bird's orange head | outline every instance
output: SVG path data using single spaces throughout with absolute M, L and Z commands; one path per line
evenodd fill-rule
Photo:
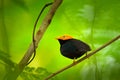
M 55 39 L 60 40 L 66 40 L 73 39 L 73 37 L 68 35 L 65 35 L 61 36 Z

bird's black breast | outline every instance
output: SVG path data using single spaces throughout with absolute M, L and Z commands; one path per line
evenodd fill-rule
M 90 51 L 90 47 L 85 43 L 79 40 L 75 39 L 72 39 L 68 40 L 63 42 L 65 43 L 61 44 L 60 50 L 62 55 L 71 59 L 77 58 L 81 56 L 88 51 Z

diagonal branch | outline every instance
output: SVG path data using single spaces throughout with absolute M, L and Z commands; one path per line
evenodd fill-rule
M 32 38 L 33 42 L 34 51 L 33 56 L 31 59 L 30 61 L 29 59 L 29 63 L 28 61 L 27 65 L 32 62 L 36 55 L 36 46 L 35 42 L 36 42 L 34 38 L 35 38 L 35 32 L 37 24 L 41 15 L 45 9 L 47 7 L 51 5 L 52 5 L 53 2 L 46 4 L 42 9 L 39 14 L 37 20 L 36 20 L 34 25 Z
M 39 29 L 36 34 L 35 39 L 36 44 L 35 42 L 36 49 L 38 45 L 38 44 L 43 36 L 43 35 L 51 22 L 52 19 L 57 9 L 60 5 L 62 2 L 62 0 L 55 0 L 51 7 L 50 11 L 48 13 L 44 19 Z M 23 58 L 18 65 L 19 65 L 20 69 L 23 69 L 26 65 L 32 55 L 34 51 L 34 46 L 32 42 L 29 48 L 25 54 Z
M 34 52 L 34 50 L 37 48 L 38 44 L 42 38 L 46 30 L 50 24 L 53 17 L 56 11 L 62 2 L 62 0 L 54 0 L 53 4 L 52 4 L 50 9 L 42 22 L 42 23 L 39 29 L 36 34 L 34 39 L 35 41 L 35 48 L 34 47 L 34 43 L 32 42 L 29 47 L 24 56 L 18 64 L 17 66 L 16 64 L 15 70 L 8 75 L 6 79 L 7 80 L 16 80 L 19 75 L 23 70 L 25 66 L 30 62 L 27 61 L 29 61 L 31 57 Z
M 64 71 L 76 65 L 89 57 L 101 50 L 109 45 L 120 38 L 120 35 L 118 35 L 118 36 L 114 38 L 105 44 L 95 50 L 91 52 L 86 56 L 85 56 L 78 60 L 74 63 L 70 64 L 67 66 L 55 72 L 44 79 L 45 80 L 47 80 L 51 78 Z

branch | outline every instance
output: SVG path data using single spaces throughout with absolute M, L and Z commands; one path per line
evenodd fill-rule
M 74 63 L 70 64 L 67 66 L 57 71 L 50 75 L 46 78 L 43 80 L 47 80 L 62 72 L 76 65 L 89 57 L 101 50 L 106 47 L 120 38 L 120 35 L 118 35 L 118 36 L 114 38 L 105 44 L 95 50 L 91 52 L 86 56 L 85 56 L 78 60 Z
M 35 37 L 35 43 L 36 41 L 35 45 L 37 49 L 38 44 L 43 36 L 44 34 L 44 33 L 48 27 L 51 22 L 52 19 L 57 9 L 60 5 L 62 1 L 63 0 L 55 0 L 55 1 L 52 5 L 51 9 L 50 10 L 44 19 L 38 31 L 37 32 L 37 33 Z M 20 69 L 23 69 L 26 65 L 32 55 L 34 51 L 34 47 L 33 43 L 32 43 L 29 48 L 25 54 L 23 58 L 18 65 L 19 65 Z
M 62 0 L 54 0 L 54 2 L 51 7 L 49 11 L 45 17 L 39 29 L 36 34 L 34 39 L 35 41 L 35 48 L 34 47 L 34 43 L 32 42 L 29 47 L 21 61 L 17 64 L 19 65 L 16 65 L 15 70 L 11 73 L 10 74 L 7 78 L 6 80 L 16 80 L 16 79 L 23 70 L 25 66 L 30 62 L 27 61 L 29 61 L 33 53 L 36 48 L 37 48 L 38 44 L 42 38 L 46 30 L 50 24 L 53 17 L 57 9 L 60 5 L 62 2 Z
M 35 32 L 37 24 L 41 15 L 47 6 L 48 7 L 50 4 L 51 6 L 53 2 L 46 4 L 42 9 L 39 14 L 37 19 L 34 25 L 32 38 L 33 42 L 34 51 L 32 59 L 28 61 L 30 62 L 27 63 L 27 65 L 32 62 L 36 55 L 36 47 L 37 47 L 35 42 L 36 42 L 34 38 L 35 38 Z

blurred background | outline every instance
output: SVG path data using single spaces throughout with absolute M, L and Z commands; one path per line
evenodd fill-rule
M 50 25 L 44 35 L 38 46 L 36 56 L 34 60 L 33 60 L 18 78 L 17 80 L 41 80 L 50 74 L 72 63 L 73 61 L 61 55 L 60 51 L 60 47 L 59 43 L 55 38 L 62 35 L 67 34 L 72 36 L 77 39 L 81 40 L 87 43 L 91 46 L 92 50 L 94 50 L 107 42 L 118 35 L 120 35 L 120 0 L 67 0 L 63 0 L 63 2 L 61 6 L 60 6 L 55 14 L 53 19 Z M 40 11 L 45 4 L 49 2 L 52 2 L 54 0 L 1 0 L 0 3 L 0 80 L 4 80 L 9 74 L 10 70 L 14 69 L 14 64 L 17 64 L 22 58 L 27 50 L 29 46 L 32 41 L 32 33 L 34 24 L 37 18 Z M 112 44 L 105 48 L 100 51 L 96 54 L 77 65 L 59 74 L 50 80 L 118 80 L 120 75 L 120 39 Z M 50 7 L 46 8 L 41 17 L 38 24 L 37 23 L 37 27 L 36 31 L 37 31 L 43 19 L 48 11 L 49 11 Z

